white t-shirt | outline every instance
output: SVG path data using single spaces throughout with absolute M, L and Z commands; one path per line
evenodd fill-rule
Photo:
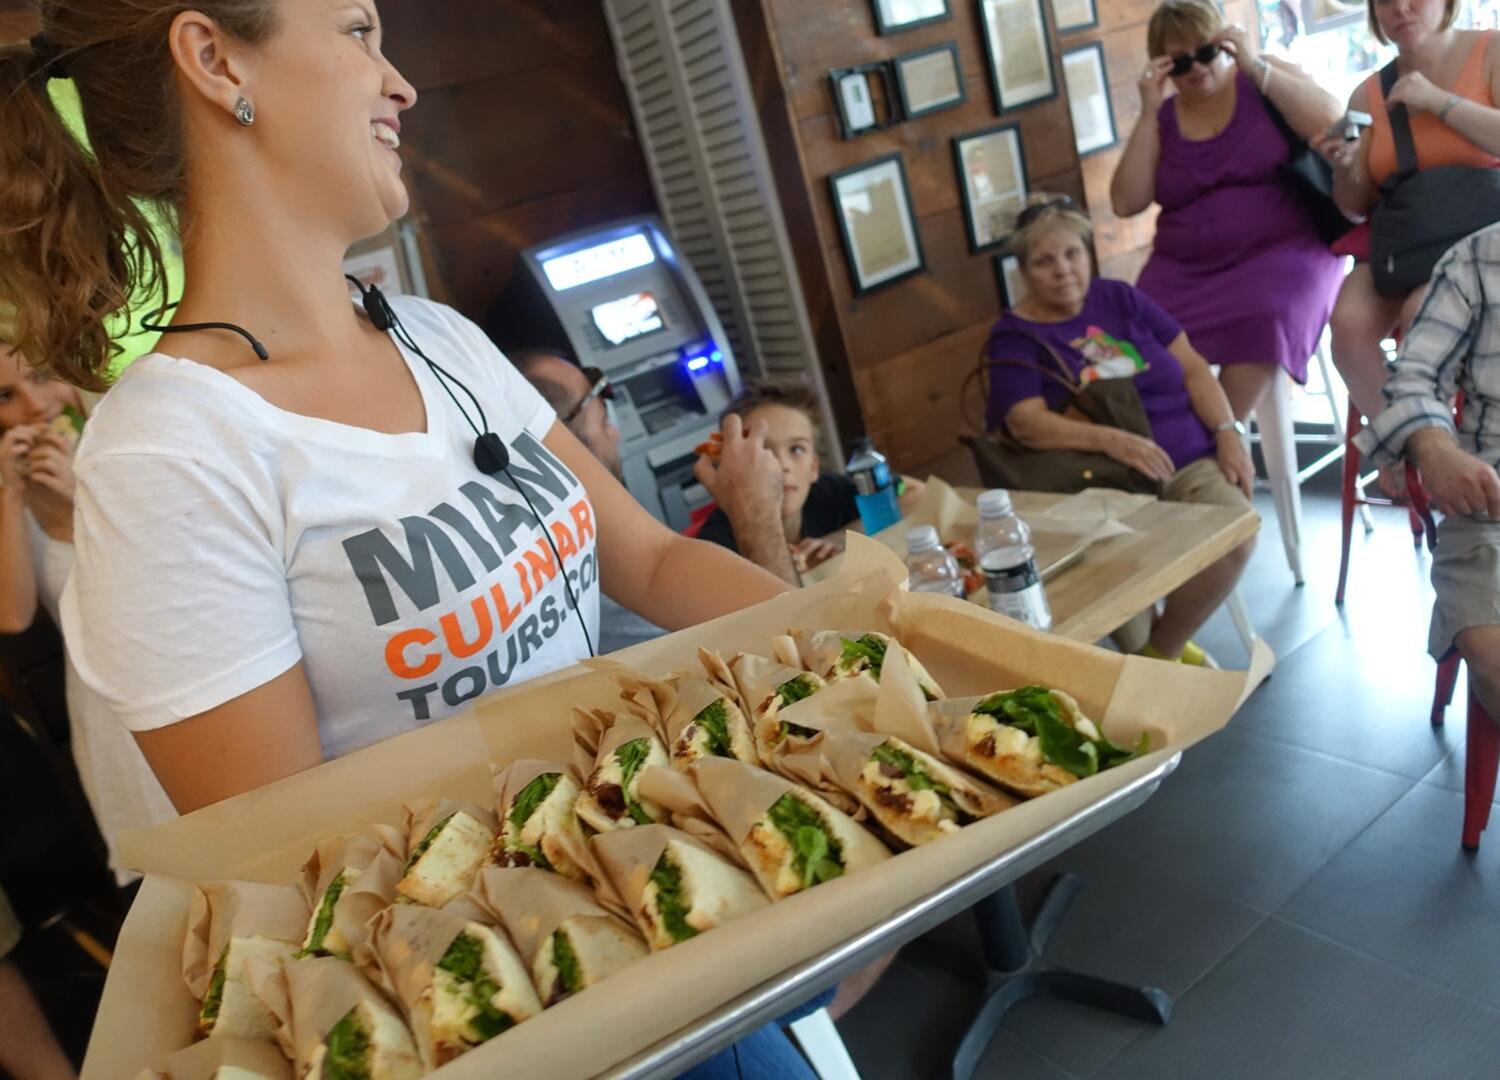
M 110 864 L 122 886 L 137 876 L 120 870 L 117 854 L 117 839 L 122 830 L 148 827 L 174 818 L 177 813 L 133 738 L 101 698 L 82 682 L 70 658 L 65 666 L 65 692 L 70 725 L 71 750 L 80 781 L 108 850 Z M 26 513 L 39 599 L 55 622 L 58 618 L 58 603 L 74 561 L 73 546 L 48 536 L 30 512 Z
M 473 464 L 474 433 L 425 362 L 402 349 L 426 406 L 426 432 L 391 435 L 285 412 L 215 368 L 157 353 L 136 361 L 95 410 L 77 457 L 76 569 L 63 600 L 63 627 L 78 670 L 133 730 L 159 729 L 227 702 L 304 663 L 312 690 L 325 757 L 336 757 L 456 712 L 485 694 L 571 664 L 587 651 L 551 547 L 515 484 L 527 492 L 551 535 L 593 640 L 598 639 L 599 579 L 594 512 L 580 481 L 541 444 L 556 415 L 476 326 L 444 306 L 402 297 L 391 302 L 417 345 L 470 388 L 511 455 L 511 475 L 485 476 Z

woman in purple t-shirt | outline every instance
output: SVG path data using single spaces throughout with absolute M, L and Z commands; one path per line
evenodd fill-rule
M 1163 484 L 1163 499 L 1248 508 L 1254 468 L 1225 394 L 1206 360 L 1196 352 L 1175 320 L 1142 292 L 1122 282 L 1094 278 L 1090 248 L 1092 224 L 1070 199 L 1038 195 L 1021 214 L 1011 243 L 1026 285 L 1026 296 L 994 325 L 986 350 L 989 359 L 1032 366 L 991 366 L 987 421 L 989 429 L 1002 429 L 1031 450 L 1068 449 L 1101 452 Z M 1144 654 L 1202 665 L 1207 657 L 1190 637 L 1231 593 L 1255 547 L 1253 538 L 1208 567 L 1166 598 L 1164 610 L 1153 620 Z M 1068 391 L 1042 371 L 1056 369 L 1046 343 L 1083 383 L 1098 378 L 1134 378 L 1155 440 L 1089 421 L 1069 407 Z

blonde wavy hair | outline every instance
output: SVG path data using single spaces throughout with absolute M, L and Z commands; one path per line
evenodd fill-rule
M 1210 0 L 1165 0 L 1152 14 L 1147 27 L 1147 46 L 1149 56 L 1153 58 L 1164 55 L 1167 41 L 1207 42 L 1225 26 L 1221 10 Z
M 1069 196 L 1045 193 L 1031 193 L 1017 217 L 1018 227 L 1010 238 L 1009 247 L 1023 268 L 1027 263 L 1031 246 L 1040 236 L 1060 226 L 1074 233 L 1091 252 L 1093 245 L 1093 233 L 1091 219 Z

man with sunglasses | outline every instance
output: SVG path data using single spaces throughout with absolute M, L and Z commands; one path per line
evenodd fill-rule
M 1153 251 L 1136 284 L 1178 321 L 1201 353 L 1220 368 L 1220 380 L 1236 420 L 1245 422 L 1281 370 L 1303 383 L 1342 280 L 1342 262 L 1321 238 L 1309 209 L 1283 170 L 1291 153 L 1286 130 L 1303 141 L 1323 135 L 1341 116 L 1338 101 L 1293 65 L 1260 54 L 1253 35 L 1238 25 L 1227 25 L 1212 0 L 1164 0 L 1148 24 L 1148 62 L 1138 81 L 1143 110 L 1111 182 L 1112 207 L 1120 217 L 1132 217 L 1160 203 Z

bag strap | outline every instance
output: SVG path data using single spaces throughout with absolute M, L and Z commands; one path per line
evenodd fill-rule
M 1399 104 L 1388 110 L 1396 157 L 1397 170 L 1384 186 L 1388 190 L 1418 171 L 1417 158 L 1408 110 L 1404 104 Z M 1380 71 L 1380 83 L 1383 99 L 1388 99 L 1390 93 L 1399 77 L 1398 60 L 1394 59 Z
M 1006 367 L 1028 370 L 1050 378 L 1064 387 L 1075 405 L 1080 401 L 1083 387 L 1056 349 L 1043 339 L 1021 328 L 1007 327 L 991 333 L 981 351 L 978 366 L 968 374 L 960 391 L 960 403 L 967 399 L 970 384 L 976 379 L 981 380 L 981 391 L 987 405 L 989 396 L 985 375 L 993 368 Z M 1027 361 L 1007 360 L 992 360 L 987 353 L 997 338 L 1007 333 L 1028 340 L 1043 350 L 1058 368 L 1055 372 L 1040 364 Z M 981 423 L 977 429 L 982 433 L 988 433 L 987 426 Z M 1003 416 L 1000 424 L 1005 425 Z

